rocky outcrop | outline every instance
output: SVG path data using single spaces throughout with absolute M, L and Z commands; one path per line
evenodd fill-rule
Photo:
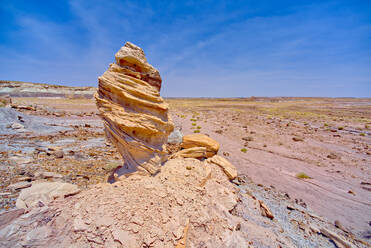
M 229 161 L 222 157 L 218 155 L 216 155 L 212 157 L 207 160 L 212 163 L 217 165 L 222 168 L 224 172 L 228 177 L 231 180 L 235 179 L 237 176 L 237 171 L 236 167 L 229 162 Z
M 40 182 L 38 183 L 33 183 L 31 188 L 23 189 L 17 200 L 16 205 L 18 209 L 24 208 L 28 208 L 34 206 L 40 202 L 44 205 L 53 200 L 57 198 L 62 197 L 74 195 L 80 192 L 80 190 L 77 185 L 67 183 L 59 182 Z
M 351 247 L 357 243 L 357 247 L 368 247 L 366 243 L 361 243 L 324 220 L 298 205 L 292 200 L 288 201 L 284 193 L 273 191 L 268 187 L 262 187 L 254 184 L 245 176 L 239 178 L 240 186 L 232 184 L 222 168 L 212 163 L 191 158 L 176 158 L 166 162 L 159 173 L 150 178 L 137 172 L 122 178 L 113 184 L 104 183 L 96 185 L 76 195 L 65 198 L 61 197 L 45 204 L 37 204 L 25 211 L 22 209 L 0 214 L 0 247 L 112 247 L 167 247 L 171 248 L 200 247 L 281 247 L 333 247 L 333 242 L 339 247 Z M 288 202 L 292 207 L 288 209 Z
M 185 135 L 183 138 L 183 143 L 182 141 L 181 147 L 187 149 L 187 148 L 200 147 L 205 147 L 206 149 L 206 157 L 211 157 L 215 155 L 218 151 L 220 146 L 218 142 L 204 134 L 188 134 L 190 135 Z
M 171 158 L 175 158 L 179 157 L 186 158 L 202 158 L 206 157 L 206 148 L 204 147 L 191 147 L 193 148 L 189 148 L 181 150 L 172 155 Z
M 8 95 L 12 97 L 55 97 L 78 98 L 92 98 L 96 90 L 96 87 L 78 87 L 55 85 L 50 84 L 34 83 L 26 82 L 12 81 L 0 80 L 0 96 L 4 96 Z
M 238 202 L 238 191 L 220 168 L 204 161 L 190 158 L 184 159 L 171 159 L 162 167 L 161 172 L 152 177 L 144 176 L 136 173 L 113 184 L 99 184 L 75 196 L 61 200 L 57 200 L 46 206 L 36 206 L 27 213 L 0 230 L 0 247 L 13 247 L 18 244 L 28 247 L 163 247 L 198 247 L 204 243 L 203 247 L 248 247 L 247 233 L 238 231 L 234 228 L 244 219 L 230 214 Z
M 158 70 L 148 63 L 142 49 L 128 41 L 115 55 L 116 63 L 112 63 L 104 74 L 99 79 L 99 87 L 95 96 L 97 105 L 104 123 L 106 135 L 117 147 L 124 160 L 124 166 L 116 172 L 120 175 L 126 172 L 142 169 L 153 175 L 158 172 L 160 163 L 166 159 L 166 153 L 163 146 L 167 141 L 167 137 L 173 129 L 173 124 L 168 115 L 168 106 L 160 96 L 160 90 L 162 81 Z

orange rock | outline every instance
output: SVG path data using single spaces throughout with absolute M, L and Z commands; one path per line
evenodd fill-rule
M 206 157 L 206 148 L 204 147 L 194 147 L 190 148 L 184 149 L 180 151 L 179 151 L 171 156 L 171 158 L 181 157 L 184 158 L 202 158 Z
M 222 157 L 218 155 L 216 155 L 212 157 L 207 160 L 217 165 L 222 168 L 224 172 L 228 177 L 231 180 L 235 179 L 237 176 L 237 170 L 234 165 L 232 165 L 229 161 Z
M 124 168 L 129 171 L 136 170 L 139 165 L 152 174 L 158 173 L 161 163 L 167 155 L 163 148 L 168 136 L 174 127 L 168 115 L 168 104 L 160 97 L 161 79 L 159 72 L 152 65 L 148 64 L 142 49 L 129 42 L 116 53 L 116 63 L 111 64 L 107 71 L 99 78 L 99 87 L 95 97 L 97 105 L 104 123 L 106 136 L 115 145 L 122 156 L 125 162 Z
M 183 143 L 182 141 L 181 147 L 187 149 L 185 148 L 201 147 L 205 147 L 206 149 L 206 157 L 211 157 L 216 154 L 217 154 L 218 151 L 220 146 L 218 142 L 211 138 L 203 134 L 188 134 L 190 135 L 185 135 L 183 138 Z
M 262 216 L 264 216 L 272 220 L 274 217 L 272 213 L 268 207 L 267 207 L 263 201 L 259 200 L 258 200 L 261 210 Z

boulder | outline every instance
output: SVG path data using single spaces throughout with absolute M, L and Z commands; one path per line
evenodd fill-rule
M 220 146 L 218 142 L 211 138 L 203 134 L 188 134 L 190 135 L 185 135 L 183 138 L 183 143 L 182 141 L 181 147 L 187 149 L 187 148 L 198 147 L 205 147 L 206 149 L 206 157 L 211 157 L 215 155 L 218 151 Z
M 229 161 L 222 157 L 218 155 L 216 155 L 208 159 L 208 161 L 221 167 L 230 180 L 232 180 L 236 178 L 237 176 L 237 170 L 234 165 L 232 165 Z
M 107 70 L 98 80 L 98 89 L 95 96 L 97 106 L 104 123 L 105 131 L 107 138 L 115 145 L 122 156 L 125 164 L 122 168 L 117 171 L 118 175 L 128 171 L 135 171 L 139 166 L 151 174 L 157 173 L 160 167 L 160 163 L 164 161 L 167 156 L 164 146 L 170 133 L 171 133 L 174 127 L 172 122 L 168 114 L 168 104 L 160 97 L 161 79 L 159 71 L 147 62 L 144 52 L 141 48 L 129 42 L 128 42 L 115 54 L 116 63 L 112 63 Z
M 193 147 L 191 148 L 184 149 L 180 151 L 179 151 L 171 156 L 171 158 L 175 158 L 179 157 L 186 158 L 202 158 L 206 157 L 206 148 L 204 147 Z
M 45 204 L 56 198 L 69 196 L 74 195 L 80 192 L 80 190 L 77 185 L 67 183 L 57 182 L 34 182 L 30 188 L 23 189 L 20 194 L 16 202 L 16 206 L 18 209 L 23 208 L 28 208 L 36 205 L 40 201 Z
M 177 145 L 181 144 L 183 140 L 183 136 L 182 132 L 178 129 L 174 130 L 169 136 L 168 139 L 168 143 L 173 145 Z

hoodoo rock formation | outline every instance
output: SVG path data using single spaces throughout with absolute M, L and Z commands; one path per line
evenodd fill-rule
M 162 80 L 158 70 L 148 63 L 142 49 L 128 41 L 115 55 L 116 63 L 112 63 L 104 74 L 99 79 L 99 87 L 95 96 L 97 105 L 104 123 L 107 138 L 113 142 L 124 159 L 124 166 L 117 171 L 119 175 L 124 173 L 140 169 L 152 174 L 157 173 L 160 165 L 166 157 L 166 153 L 163 146 L 167 141 L 167 137 L 174 128 L 173 124 L 168 115 L 168 106 L 160 96 L 160 89 Z
M 257 247 L 331 247 L 335 244 L 340 247 L 369 247 L 354 238 L 353 234 L 327 222 L 321 217 L 314 214 L 284 193 L 276 191 L 272 186 L 255 185 L 246 175 L 238 175 L 235 166 L 218 154 L 219 143 L 206 135 L 185 135 L 180 145 L 179 132 L 175 144 L 184 150 L 174 152 L 158 173 L 161 162 L 167 159 L 163 146 L 173 126 L 168 116 L 167 106 L 159 94 L 161 79 L 157 70 L 147 63 L 142 50 L 128 42 L 116 55 L 116 63 L 111 65 L 99 80 L 99 89 L 96 95 L 97 104 L 104 122 L 107 137 L 115 144 L 125 160 L 125 165 L 130 169 L 139 169 L 141 173 L 129 173 L 112 183 L 100 183 L 82 190 L 75 185 L 60 182 L 32 181 L 10 186 L 14 189 L 23 189 L 17 201 L 17 209 L 0 214 L 0 247 L 13 248 L 31 247 L 108 248 L 190 248 L 221 247 L 234 248 Z M 46 172 L 40 173 L 47 177 Z

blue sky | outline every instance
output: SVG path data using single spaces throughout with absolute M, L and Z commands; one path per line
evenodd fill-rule
M 0 7 L 0 79 L 22 81 L 52 83 L 76 86 L 97 86 L 97 79 L 114 59 L 114 54 L 128 40 L 143 48 L 150 63 L 159 69 L 163 80 L 162 96 L 213 97 L 288 96 L 371 97 L 371 1 L 299 1 L 247 1 L 160 1 L 133 1 L 103 0 L 39 1 L 1 0 Z

